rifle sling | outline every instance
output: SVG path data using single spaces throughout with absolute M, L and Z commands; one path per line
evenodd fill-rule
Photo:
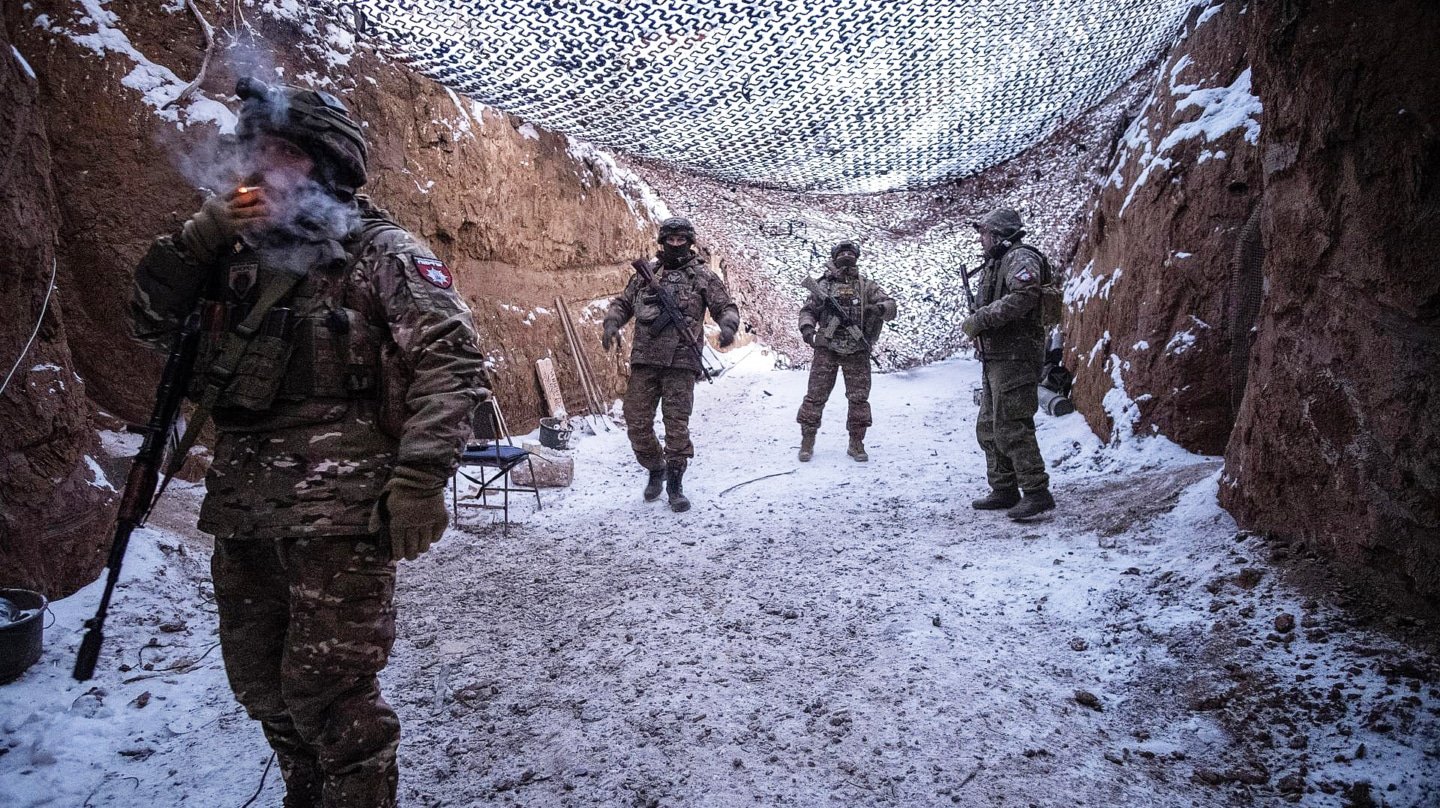
M 207 373 L 207 384 L 180 440 L 170 458 L 160 489 L 161 493 L 180 469 L 203 428 L 208 423 L 211 411 L 229 384 L 242 357 L 248 348 L 266 316 L 277 303 L 288 295 L 304 275 L 288 273 L 273 273 L 268 282 L 261 288 L 258 299 L 245 319 L 226 334 L 217 358 Z

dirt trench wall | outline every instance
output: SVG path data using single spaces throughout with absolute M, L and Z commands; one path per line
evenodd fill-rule
M 1221 501 L 1244 527 L 1294 537 L 1400 584 L 1401 590 L 1440 603 L 1440 406 L 1440 270 L 1440 60 L 1434 47 L 1440 7 L 1424 0 L 1357 4 L 1328 0 L 1252 4 L 1251 46 L 1257 86 L 1267 105 L 1261 142 L 1265 187 L 1260 226 L 1264 247 L 1264 293 L 1248 372 L 1249 382 L 1227 450 Z
M 605 154 L 461 98 L 357 45 L 345 31 L 292 3 L 233 4 L 201 0 L 197 8 L 215 28 L 215 52 L 200 93 L 179 105 L 165 106 L 200 69 L 204 47 L 200 25 L 183 4 L 135 0 L 49 0 L 3 6 L 5 28 L 36 76 L 31 80 L 7 63 L 1 119 L 20 136 L 1 191 L 5 216 L 19 216 L 16 260 L 5 267 L 0 338 L 6 347 L 37 306 L 55 244 L 60 292 L 30 365 L 55 364 L 66 390 L 53 405 L 24 390 L 40 373 L 5 394 L 6 468 L 41 468 L 47 479 L 63 471 L 61 485 L 24 495 L 89 525 L 109 522 L 108 500 L 86 484 L 81 456 L 95 447 L 87 400 L 131 423 L 146 419 L 162 359 L 131 343 L 126 311 L 133 268 L 156 235 L 173 231 L 200 205 L 208 178 L 204 156 L 233 117 L 224 107 L 240 74 L 321 86 L 339 95 L 368 126 L 372 182 L 365 189 L 403 225 L 421 235 L 456 272 L 458 287 L 470 302 L 511 429 L 530 430 L 543 412 L 533 361 L 553 354 L 570 411 L 584 410 L 576 372 L 555 311 L 556 295 L 567 297 L 607 399 L 618 395 L 626 369 L 618 357 L 600 353 L 598 316 L 583 304 L 622 289 L 631 259 L 652 250 L 657 199 Z M 72 552 L 53 553 L 61 539 L 42 538 L 54 569 L 39 575 L 58 596 L 99 571 L 103 530 L 87 529 Z M 28 525 L 7 491 L 18 484 L 5 474 L 5 519 Z M 0 585 L 31 580 L 0 565 Z M 39 557 L 41 537 L 17 553 Z
M 0 577 L 0 585 L 36 589 L 52 597 L 69 592 L 90 579 L 104 564 L 102 545 L 118 497 L 94 457 L 99 453 L 84 382 L 75 372 L 63 310 L 71 297 L 61 290 L 44 303 L 55 256 L 55 190 L 50 178 L 51 158 L 38 84 L 29 64 L 13 53 L 6 29 L 0 25 L 0 145 L 0 231 L 6 235 L 0 246 L 0 369 L 0 385 L 15 367 L 0 399 Z
M 1260 193 L 1260 100 L 1255 97 L 1247 41 L 1251 17 L 1240 2 L 1193 10 L 1175 46 L 1158 71 L 1154 88 L 1119 140 L 1108 179 L 1101 188 L 1066 285 L 1065 362 L 1077 373 L 1073 401 L 1101 437 L 1160 433 L 1193 451 L 1216 455 L 1223 453 L 1244 379 L 1231 371 L 1230 293 L 1235 249 Z

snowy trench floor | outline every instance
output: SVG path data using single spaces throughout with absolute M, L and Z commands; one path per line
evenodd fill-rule
M 985 488 L 970 393 L 979 367 L 964 359 L 876 378 L 870 464 L 857 464 L 844 455 L 843 400 L 837 390 L 812 463 L 794 461 L 804 372 L 775 370 L 757 349 L 715 384 L 700 386 L 693 428 L 699 454 L 685 482 L 696 508 L 681 516 L 639 497 L 643 479 L 621 430 L 578 436 L 576 485 L 545 493 L 541 512 L 520 497 L 508 536 L 473 509 L 428 556 L 401 566 L 399 638 L 383 686 L 403 722 L 401 799 L 404 806 L 987 806 L 1440 805 L 1440 673 L 1422 620 L 1365 617 L 1342 586 L 1303 583 L 1304 554 L 1240 532 L 1215 502 L 1220 463 L 1153 438 L 1102 447 L 1077 415 L 1040 421 L 1060 510 L 1048 521 L 1023 527 L 967 506 Z M 0 688 L 0 806 L 242 806 L 257 790 L 270 755 L 259 730 L 232 701 L 219 663 L 206 540 L 192 529 L 199 488 L 179 490 L 132 543 L 96 680 L 82 685 L 68 678 L 83 620 L 99 600 L 99 583 L 53 605 L 44 659 L 19 681 Z M 255 805 L 279 806 L 283 789 L 272 769 Z M 794 471 L 722 493 L 738 482 Z

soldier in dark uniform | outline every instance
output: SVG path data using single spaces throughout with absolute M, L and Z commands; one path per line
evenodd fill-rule
M 381 695 L 376 674 L 386 665 L 395 633 L 394 587 L 397 558 L 414 559 L 441 536 L 448 523 L 443 488 L 454 469 L 486 382 L 470 312 L 454 288 L 453 273 L 433 252 L 354 192 L 366 181 L 366 146 L 360 127 L 340 101 L 327 93 L 242 80 L 238 146 L 251 174 L 237 190 L 209 198 L 175 235 L 158 238 L 137 269 L 133 309 L 137 338 L 162 345 L 195 312 L 202 328 L 191 397 L 197 404 L 185 442 L 194 438 L 194 425 L 212 419 L 218 433 L 199 527 L 215 536 L 213 572 L 223 659 L 236 698 L 260 724 L 278 759 L 290 806 L 395 806 L 399 720 Z
M 672 511 L 687 511 L 691 504 L 683 492 L 683 477 L 694 451 L 689 430 L 695 384 L 703 373 L 699 359 L 683 337 L 680 325 L 663 316 L 659 297 L 637 272 L 620 295 L 611 300 L 604 323 L 603 347 L 607 350 L 618 344 L 620 329 L 633 317 L 637 323 L 630 357 L 631 373 L 624 399 L 624 415 L 631 444 L 638 462 L 650 473 L 643 495 L 647 502 L 658 498 L 664 485 Z M 687 322 L 683 326 L 702 347 L 704 343 L 703 321 L 707 311 L 720 327 L 719 344 L 724 348 L 733 343 L 740 324 L 738 309 L 722 281 L 695 251 L 695 232 L 689 220 L 671 217 L 661 224 L 657 240 L 662 246 L 650 268 L 681 310 Z M 663 449 L 656 435 L 653 423 L 657 405 L 661 410 L 666 435 Z
M 962 331 L 974 339 L 983 362 L 983 389 L 976 430 L 978 441 L 985 452 L 990 494 L 971 503 L 974 508 L 984 510 L 1006 509 L 1010 519 L 1030 519 L 1056 506 L 1049 489 L 1049 478 L 1036 440 L 1034 416 L 1039 404 L 1037 387 L 1043 359 L 1045 335 L 1041 322 L 1041 285 L 1045 282 L 1046 262 L 1036 248 L 1020 243 L 1025 233 L 1019 213 L 1009 209 L 996 209 L 972 225 L 977 229 L 985 258 L 979 282 L 977 310 L 962 323 Z
M 839 374 L 843 372 L 848 405 L 847 426 L 849 437 L 848 454 L 859 463 L 869 460 L 863 441 L 873 420 L 868 399 L 871 387 L 871 361 L 866 342 L 873 346 L 884 324 L 897 316 L 896 302 L 875 282 L 860 275 L 857 268 L 860 249 L 854 242 L 842 241 L 832 248 L 830 261 L 817 285 L 819 292 L 813 291 L 799 312 L 798 322 L 803 341 L 814 347 L 814 356 L 809 376 L 808 389 L 797 415 L 797 421 L 801 426 L 801 444 L 797 459 L 807 463 L 813 456 L 815 440 L 824 409 Z M 843 309 L 852 327 L 848 328 L 827 301 L 826 295 Z

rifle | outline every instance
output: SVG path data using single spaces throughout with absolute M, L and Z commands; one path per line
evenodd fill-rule
M 103 627 L 132 531 L 143 525 L 157 497 L 156 491 L 167 442 L 173 429 L 188 386 L 195 358 L 200 328 L 198 314 L 192 314 L 177 335 L 165 365 L 149 423 L 145 428 L 143 443 L 130 468 L 117 518 L 109 557 L 107 581 L 95 616 L 85 622 L 85 632 L 72 675 L 78 681 L 87 681 L 93 676 L 103 641 Z
M 967 302 L 969 312 L 972 316 L 977 312 L 978 306 L 973 292 L 971 288 L 970 278 L 967 267 L 962 263 L 959 268 L 962 276 L 963 286 Z M 973 339 L 977 354 L 977 357 L 983 358 L 984 349 L 983 344 L 978 336 Z
M 967 269 L 964 264 L 960 264 L 960 272 L 962 276 L 964 290 L 970 315 L 974 314 L 978 308 L 974 295 L 971 289 L 970 277 Z
M 816 280 L 807 277 L 802 283 L 803 288 L 820 297 L 825 304 L 836 316 L 840 320 L 840 325 L 850 331 L 851 335 L 857 339 L 863 344 L 870 359 L 877 367 L 881 367 L 881 362 L 875 354 L 873 346 L 865 336 L 862 328 L 851 319 L 835 298 L 821 287 Z
M 676 327 L 682 341 L 690 350 L 698 364 L 703 378 L 712 384 L 714 375 L 706 363 L 702 346 L 688 326 L 687 319 L 670 293 L 659 281 L 645 259 L 637 259 L 632 262 L 633 267 L 660 302 L 662 314 L 648 326 L 652 336 L 656 336 L 672 325 Z

